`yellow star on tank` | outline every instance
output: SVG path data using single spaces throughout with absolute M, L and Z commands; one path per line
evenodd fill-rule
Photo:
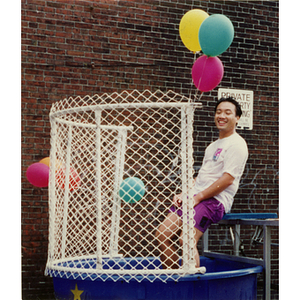
M 77 283 L 75 286 L 75 290 L 71 290 L 71 291 L 74 295 L 74 299 L 72 300 L 81 300 L 81 299 L 80 295 L 85 291 L 83 290 L 78 290 Z

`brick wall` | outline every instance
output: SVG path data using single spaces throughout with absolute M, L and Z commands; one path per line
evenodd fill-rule
M 52 279 L 43 275 L 47 257 L 48 235 L 48 188 L 35 188 L 27 181 L 25 173 L 28 166 L 49 155 L 50 141 L 49 113 L 52 103 L 70 96 L 99 94 L 133 89 L 154 91 L 158 89 L 165 91 L 171 89 L 186 95 L 195 94 L 196 90 L 191 84 L 191 69 L 195 57 L 181 42 L 178 29 L 181 16 L 192 8 L 201 8 L 210 14 L 221 13 L 230 18 L 235 28 L 235 38 L 230 48 L 220 56 L 225 68 L 224 77 L 219 87 L 254 90 L 254 109 L 253 130 L 240 132 L 247 140 L 250 153 L 245 174 L 232 211 L 237 212 L 246 212 L 250 210 L 254 212 L 278 212 L 278 122 L 279 104 L 278 81 L 278 1 L 212 1 L 150 0 L 114 1 L 110 0 L 90 1 L 58 1 L 22 0 L 22 185 L 22 285 L 23 299 L 53 299 Z M 204 109 L 196 112 L 194 140 L 195 160 L 195 169 L 200 167 L 205 147 L 218 136 L 213 121 L 213 106 L 217 93 L 217 88 L 201 97 Z M 211 230 L 210 248 L 229 251 L 230 243 L 226 236 L 226 231 L 214 224 Z M 261 255 L 261 248 L 250 246 L 249 241 L 255 228 L 248 228 L 242 231 L 241 237 L 245 244 L 245 252 L 254 256 Z M 275 246 L 272 250 L 272 284 L 278 284 L 278 250 Z M 278 230 L 272 230 L 273 243 L 278 243 Z M 272 299 L 277 299 L 277 291 L 272 291 Z

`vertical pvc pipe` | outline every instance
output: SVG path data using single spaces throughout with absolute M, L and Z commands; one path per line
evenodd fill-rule
M 102 145 L 101 144 L 101 110 L 95 110 L 96 128 L 96 176 L 95 180 L 96 186 L 96 233 L 97 247 L 96 251 L 97 263 L 97 267 L 98 269 L 102 269 L 102 222 L 101 189 L 101 158 L 102 160 L 101 149 Z
M 188 191 L 188 229 L 188 237 L 189 245 L 188 249 L 189 255 L 189 267 L 190 269 L 195 267 L 194 255 L 193 251 L 195 242 L 194 237 L 194 214 L 193 191 L 193 166 L 194 162 L 193 157 L 193 117 L 194 109 L 191 105 L 186 108 L 187 132 L 187 165 L 188 185 L 187 183 Z
M 115 166 L 115 178 L 113 196 L 112 219 L 111 224 L 110 247 L 110 256 L 115 258 L 118 254 L 118 247 L 119 227 L 120 217 L 121 201 L 119 195 L 119 189 L 123 178 L 125 158 L 126 145 L 126 141 L 127 129 L 120 129 L 118 133 L 118 140 L 116 149 L 117 151 Z
M 189 266 L 188 243 L 188 220 L 187 197 L 187 167 L 186 169 L 187 163 L 187 147 L 186 124 L 186 115 L 185 108 L 181 106 L 181 156 L 182 164 L 181 168 L 182 174 L 181 173 L 182 181 L 182 217 L 183 225 L 182 232 L 183 230 L 182 237 L 183 242 L 182 257 L 182 268 L 188 271 Z
M 64 204 L 63 221 L 62 242 L 62 258 L 65 258 L 66 245 L 67 237 L 67 227 L 68 215 L 69 195 L 69 183 L 70 167 L 71 157 L 72 137 L 72 130 L 73 126 L 69 126 L 68 135 L 66 158 L 65 172 L 64 195 Z
M 52 263 L 54 256 L 55 230 L 54 232 L 55 224 L 55 220 L 56 214 L 55 209 L 57 198 L 56 200 L 55 185 L 55 175 L 56 153 L 56 139 L 57 125 L 55 119 L 56 118 L 50 117 L 51 129 L 51 139 L 50 143 L 51 147 L 50 152 L 50 167 L 49 186 L 48 190 L 49 200 L 49 255 L 48 262 Z

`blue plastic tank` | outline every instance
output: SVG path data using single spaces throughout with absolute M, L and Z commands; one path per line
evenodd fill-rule
M 199 274 L 189 275 L 182 277 L 177 280 L 168 279 L 165 283 L 158 279 L 152 282 L 146 279 L 140 282 L 135 279 L 131 279 L 130 282 L 119 280 L 115 282 L 109 278 L 105 281 L 98 278 L 87 278 L 83 280 L 77 279 L 77 280 L 59 277 L 58 273 L 54 272 L 52 274 L 56 299 L 63 300 L 139 300 L 225 300 L 255 300 L 257 297 L 257 274 L 263 271 L 262 266 L 215 258 L 200 257 L 201 265 L 206 267 L 207 271 L 206 274 Z M 143 258 L 146 259 L 152 259 L 160 263 L 159 259 L 155 258 Z

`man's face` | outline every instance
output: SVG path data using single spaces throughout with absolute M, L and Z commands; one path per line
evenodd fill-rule
M 220 138 L 229 136 L 235 132 L 235 128 L 237 123 L 240 118 L 236 115 L 236 108 L 234 104 L 230 103 L 231 102 L 224 101 L 219 104 L 216 110 L 215 117 L 215 123 L 220 133 Z

